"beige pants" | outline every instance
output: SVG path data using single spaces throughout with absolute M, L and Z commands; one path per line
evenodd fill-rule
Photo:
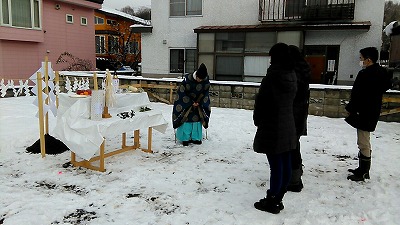
M 371 157 L 371 151 L 370 136 L 370 132 L 357 129 L 357 141 L 358 147 L 360 151 L 362 154 L 363 155 L 367 157 Z

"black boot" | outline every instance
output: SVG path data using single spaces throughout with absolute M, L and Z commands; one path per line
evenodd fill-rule
M 348 171 L 354 174 L 357 174 L 361 172 L 360 166 L 361 164 L 360 160 L 361 162 L 361 156 L 360 158 L 361 152 L 358 153 L 359 163 L 359 167 L 358 167 L 354 169 L 348 169 Z
M 353 181 L 363 181 L 366 179 L 370 179 L 369 170 L 370 170 L 371 162 L 371 157 L 367 157 L 359 153 L 359 166 L 358 168 L 353 170 L 349 169 L 349 173 L 350 172 L 354 173 L 346 178 Z
M 283 198 L 287 191 L 285 190 L 287 189 L 282 189 L 278 194 L 276 197 L 277 203 L 278 201 L 278 206 L 280 210 L 283 210 L 284 208 L 283 201 L 282 203 Z
M 277 214 L 281 211 L 279 203 L 281 202 L 281 198 L 280 201 L 277 197 L 270 194 L 268 190 L 267 192 L 267 197 L 259 200 L 258 202 L 254 203 L 254 207 L 259 210 L 269 212 L 275 214 Z
M 302 181 L 301 177 L 303 173 L 302 167 L 300 165 L 300 168 L 292 170 L 292 174 L 290 182 L 287 188 L 287 191 L 296 192 L 301 192 L 302 188 L 304 187 Z

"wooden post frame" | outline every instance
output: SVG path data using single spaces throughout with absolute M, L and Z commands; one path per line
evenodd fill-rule
M 40 146 L 41 154 L 42 158 L 44 158 L 46 154 L 45 147 L 45 130 L 43 106 L 43 100 L 42 89 L 43 91 L 42 82 L 42 74 L 39 72 L 37 72 L 37 76 L 38 94 L 38 101 L 39 119 L 40 139 Z
M 396 108 L 390 109 L 386 109 L 382 110 L 380 116 L 384 116 L 393 114 L 400 113 L 400 107 Z M 383 103 L 400 103 L 400 99 L 398 98 L 389 97 L 385 97 L 381 100 L 383 100 Z
M 170 83 L 169 85 L 151 84 L 141 83 L 141 80 L 140 83 L 136 84 L 124 85 L 120 85 L 120 88 L 127 88 L 130 86 L 138 88 L 143 88 L 147 92 L 149 96 L 156 98 L 159 101 L 168 104 L 173 104 L 173 92 L 177 87 L 177 85 L 176 85 L 171 82 Z M 163 98 L 155 94 L 148 91 L 148 89 L 169 89 L 169 100 Z
M 88 160 L 76 161 L 76 155 L 75 153 L 71 151 L 71 162 L 74 167 L 82 167 L 97 171 L 104 172 L 106 171 L 105 166 L 105 158 L 125 152 L 133 150 L 140 148 L 140 137 L 139 139 L 140 131 L 135 129 L 134 134 L 133 141 L 133 145 L 129 146 L 126 145 L 126 133 L 122 133 L 122 140 L 121 148 L 110 152 L 105 153 L 105 139 L 103 139 L 103 141 L 100 147 L 99 151 L 99 155 L 92 158 Z M 151 148 L 152 136 L 152 129 L 150 126 L 148 129 L 148 148 L 146 149 L 140 149 L 145 152 L 151 153 L 153 152 Z M 98 161 L 99 161 L 99 166 L 96 166 L 91 163 Z

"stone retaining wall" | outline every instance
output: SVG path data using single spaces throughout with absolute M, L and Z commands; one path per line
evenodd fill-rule
M 210 93 L 211 107 L 233 108 L 250 110 L 254 110 L 255 97 L 260 85 L 259 83 L 233 82 L 211 81 Z M 345 107 L 349 100 L 351 91 L 351 86 L 314 85 L 310 85 L 311 92 L 310 95 L 309 115 L 324 116 L 334 118 L 344 118 L 347 114 Z M 159 79 L 145 78 L 126 76 L 120 76 L 120 85 L 125 85 L 143 83 L 165 85 L 174 84 L 179 85 L 182 79 Z M 147 90 L 167 100 L 170 98 L 170 89 L 154 89 Z M 380 120 L 391 122 L 400 122 L 400 113 L 385 116 L 381 116 Z M 390 90 L 383 96 L 400 99 L 400 91 L 395 91 Z M 383 103 L 383 109 L 400 108 L 400 103 Z M 60 88 L 61 92 L 65 92 L 65 82 L 60 82 Z M 14 94 L 11 89 L 9 89 L 6 96 L 10 97 Z M 101 84 L 102 77 L 98 77 L 98 84 Z M 174 99 L 176 96 L 176 90 L 174 90 Z M 91 88 L 93 88 L 93 81 L 91 81 Z M 152 101 L 158 101 L 155 99 L 149 99 Z
M 309 113 L 310 115 L 323 116 L 334 118 L 343 118 L 347 116 L 347 112 L 345 107 L 350 98 L 351 86 L 341 86 L 319 85 L 310 85 L 310 102 Z M 211 81 L 210 93 L 211 107 L 234 108 L 252 110 L 254 110 L 255 96 L 259 88 L 259 83 L 240 83 L 222 84 L 215 81 Z M 134 81 L 122 81 L 122 83 L 149 83 L 154 84 L 167 85 L 171 82 L 175 83 L 179 85 L 179 81 L 167 81 L 145 80 L 138 80 Z M 380 120 L 391 122 L 400 122 L 400 113 L 385 116 L 381 116 Z M 166 99 L 169 99 L 169 90 L 152 89 L 151 91 Z M 390 90 L 383 96 L 385 97 L 400 98 L 400 92 Z M 400 107 L 400 103 L 388 103 L 383 105 L 383 108 L 396 108 Z M 176 96 L 176 90 L 173 95 Z

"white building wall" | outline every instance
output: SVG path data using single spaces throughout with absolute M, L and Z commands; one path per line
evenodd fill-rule
M 203 0 L 203 15 L 190 17 L 174 18 L 169 18 L 169 0 L 151 0 L 153 33 L 149 34 L 142 34 L 142 71 L 144 75 L 149 74 L 159 74 L 163 76 L 169 73 L 169 48 L 196 48 L 197 35 L 193 31 L 196 27 L 203 26 L 244 25 L 250 25 L 259 24 L 258 17 L 258 0 Z M 372 46 L 380 49 L 383 21 L 384 5 L 384 1 L 370 0 L 355 1 L 355 21 L 371 21 L 372 26 L 368 32 L 357 30 L 335 31 L 307 31 L 305 34 L 305 45 L 340 45 L 340 50 L 338 76 L 339 83 L 353 82 L 360 68 L 359 66 L 359 50 L 365 47 Z M 349 77 L 353 74 L 353 78 Z
M 150 34 L 142 34 L 142 74 L 169 74 L 169 48 L 196 48 L 197 44 L 197 35 L 193 30 L 199 26 L 208 25 L 241 25 L 258 24 L 258 0 L 220 0 L 216 1 L 210 0 L 203 0 L 203 16 L 198 16 L 169 18 L 169 0 L 152 0 L 151 3 L 153 32 Z M 166 44 L 162 44 L 165 39 Z
M 365 0 L 363 1 L 356 1 L 355 16 L 355 21 L 370 21 L 372 24 L 368 32 L 357 30 L 333 31 L 307 31 L 305 35 L 305 45 L 339 45 L 340 47 L 338 75 L 338 84 L 348 84 L 354 82 L 357 74 L 360 69 L 359 62 L 359 50 L 366 47 L 376 47 L 379 51 L 382 43 L 381 38 L 383 27 L 384 1 Z

